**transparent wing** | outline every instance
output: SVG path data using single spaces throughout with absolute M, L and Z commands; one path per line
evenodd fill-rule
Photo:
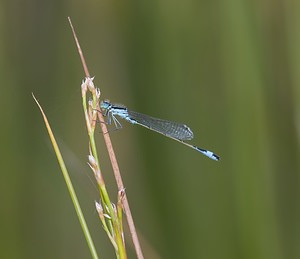
M 131 120 L 136 122 L 138 124 L 145 127 L 162 134 L 166 136 L 180 140 L 191 140 L 193 137 L 193 133 L 189 127 L 187 125 L 174 122 L 160 119 L 152 117 L 147 115 L 132 111 L 128 111 L 128 114 Z

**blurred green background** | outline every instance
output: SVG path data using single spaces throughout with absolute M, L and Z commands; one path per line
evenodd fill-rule
M 101 258 L 114 258 L 114 252 L 99 222 L 93 201 L 98 199 L 96 187 L 89 180 L 94 178 L 87 165 L 88 143 L 82 109 L 80 87 L 84 74 L 66 17 L 71 16 L 92 75 L 96 76 L 94 83 L 102 90 L 102 97 L 127 105 L 130 109 L 158 117 L 185 123 L 193 129 L 195 137 L 192 143 L 214 151 L 222 157 L 221 162 L 215 162 L 176 142 L 140 127 L 123 122 L 123 129 L 110 133 L 120 165 L 133 215 L 140 235 L 145 258 L 231 258 L 267 259 L 300 258 L 300 172 L 299 168 L 300 104 L 300 1 L 259 1 L 241 0 L 219 1 L 88 1 L 1 0 L 0 5 L 0 51 L 1 103 L 0 258 L 91 258 L 88 249 L 39 112 L 31 96 L 33 91 L 45 110 L 64 155 L 99 254 Z M 116 201 L 116 187 L 99 128 L 98 140 L 100 159 L 112 199 Z M 136 258 L 129 240 L 127 247 L 130 258 Z

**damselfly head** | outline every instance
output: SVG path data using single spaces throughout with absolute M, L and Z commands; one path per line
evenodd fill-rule
M 111 106 L 111 105 L 110 101 L 107 99 L 103 101 L 101 101 L 100 106 L 101 109 L 106 110 L 110 108 Z

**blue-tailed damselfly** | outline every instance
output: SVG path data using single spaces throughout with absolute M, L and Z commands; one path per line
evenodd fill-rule
M 113 121 L 117 129 L 122 127 L 121 123 L 117 119 L 115 116 L 118 116 L 123 119 L 133 124 L 137 124 L 159 133 L 177 141 L 187 146 L 200 152 L 210 158 L 216 161 L 220 160 L 219 156 L 212 152 L 190 144 L 183 141 L 186 140 L 191 140 L 193 137 L 193 133 L 187 125 L 165 120 L 160 119 L 136 112 L 128 110 L 127 107 L 121 104 L 113 104 L 108 101 L 110 100 L 106 100 L 101 102 L 100 106 L 104 113 L 104 116 L 108 116 L 107 123 L 111 125 L 112 121 Z

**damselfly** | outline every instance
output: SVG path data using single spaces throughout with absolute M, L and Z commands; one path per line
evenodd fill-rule
M 191 129 L 187 125 L 165 120 L 160 119 L 136 112 L 128 110 L 127 107 L 121 104 L 113 104 L 108 101 L 110 100 L 106 100 L 101 102 L 100 106 L 104 113 L 104 116 L 107 116 L 107 123 L 109 124 L 114 123 L 117 129 L 123 127 L 116 117 L 117 116 L 133 124 L 137 124 L 159 133 L 177 141 L 187 146 L 200 152 L 210 158 L 216 161 L 220 159 L 218 155 L 208 150 L 187 143 L 183 140 L 189 140 L 193 139 L 193 133 Z

